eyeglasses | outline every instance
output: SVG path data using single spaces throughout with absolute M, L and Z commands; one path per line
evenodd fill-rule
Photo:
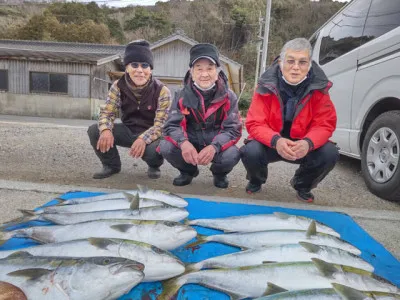
M 288 66 L 293 67 L 296 63 L 297 62 L 298 66 L 301 68 L 307 68 L 309 65 L 309 61 L 305 60 L 295 61 L 297 60 L 291 59 L 289 59 L 285 61 L 287 65 L 290 65 Z
M 146 69 L 150 67 L 150 64 L 148 63 L 143 63 L 134 62 L 130 63 L 130 66 L 135 69 L 138 69 L 140 66 L 142 69 Z

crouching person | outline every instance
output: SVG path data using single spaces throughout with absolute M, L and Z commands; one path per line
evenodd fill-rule
M 242 126 L 238 109 L 237 96 L 228 88 L 227 79 L 224 73 L 219 70 L 220 64 L 218 50 L 213 44 L 197 44 L 191 48 L 189 70 L 184 79 L 184 88 L 178 93 L 172 105 L 169 117 L 163 129 L 164 139 L 160 144 L 161 154 L 171 165 L 180 171 L 180 175 L 173 180 L 174 186 L 182 186 L 190 184 L 193 178 L 199 174 L 198 165 L 211 165 L 210 169 L 213 175 L 214 186 L 221 188 L 227 188 L 229 183 L 226 176 L 240 160 L 240 151 L 235 145 L 240 138 Z
M 267 179 L 268 173 L 267 167 L 269 163 L 282 160 L 291 163 L 300 164 L 290 183 L 296 191 L 298 199 L 307 202 L 311 202 L 315 199 L 311 191 L 334 167 L 339 157 L 337 148 L 329 139 L 336 127 L 336 112 L 328 92 L 331 85 L 321 68 L 311 60 L 311 46 L 307 39 L 299 38 L 287 42 L 282 49 L 279 60 L 277 60 L 262 74 L 252 100 L 246 119 L 246 127 L 249 134 L 249 138 L 241 149 L 243 163 L 247 171 L 247 177 L 249 181 L 246 187 L 246 192 L 251 193 L 258 192 Z
M 105 108 L 101 110 L 98 123 L 89 127 L 88 132 L 90 142 L 103 167 L 101 171 L 92 176 L 96 179 L 106 178 L 121 171 L 121 160 L 116 146 L 130 148 L 129 153 L 132 157 L 144 159 L 148 166 L 147 174 L 150 178 L 155 179 L 160 177 L 160 167 L 163 163 L 163 158 L 156 150 L 159 144 L 159 139 L 162 134 L 162 127 L 167 118 L 171 102 L 171 95 L 168 88 L 158 80 L 152 77 L 153 61 L 153 56 L 147 41 L 136 41 L 127 45 L 124 57 L 125 75 L 114 83 L 111 87 L 107 98 Z M 114 123 L 116 115 L 120 109 L 122 123 Z

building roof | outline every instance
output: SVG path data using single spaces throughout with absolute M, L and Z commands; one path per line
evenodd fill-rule
M 82 62 L 100 65 L 120 58 L 123 54 L 125 46 L 82 43 L 51 42 L 41 41 L 6 40 L 5 40 L 0 40 L 0 58 L 17 59 L 52 61 Z
M 151 49 L 153 50 L 164 45 L 169 43 L 175 40 L 180 40 L 192 46 L 193 46 L 199 43 L 198 42 L 191 38 L 185 35 L 183 31 L 182 30 L 178 30 L 178 31 L 171 35 L 159 40 L 152 44 L 151 45 Z M 241 66 L 241 64 L 221 54 L 220 55 L 220 60 L 239 66 Z

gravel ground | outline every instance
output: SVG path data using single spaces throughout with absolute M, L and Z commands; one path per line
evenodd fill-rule
M 251 196 L 247 195 L 244 190 L 246 184 L 244 167 L 240 162 L 229 175 L 230 185 L 228 189 L 219 189 L 213 186 L 211 174 L 207 167 L 201 167 L 199 176 L 193 180 L 191 185 L 183 187 L 176 187 L 172 185 L 173 178 L 178 175 L 178 171 L 166 163 L 161 167 L 162 177 L 156 180 L 149 179 L 146 174 L 147 166 L 142 160 L 134 160 L 128 156 L 127 148 L 119 148 L 122 162 L 122 172 L 106 179 L 100 180 L 92 179 L 92 174 L 102 166 L 90 146 L 86 132 L 86 127 L 76 127 L 35 123 L 36 124 L 0 123 L 0 134 L 1 138 L 0 147 L 0 179 L 50 183 L 81 186 L 90 186 L 103 188 L 124 189 L 134 189 L 138 183 L 147 185 L 152 188 L 163 189 L 178 193 L 241 198 L 247 198 L 277 201 L 285 203 L 298 203 L 289 182 L 297 166 L 281 162 L 271 164 L 269 168 L 269 177 L 261 192 Z M 400 205 L 383 200 L 373 195 L 367 190 L 360 173 L 360 161 L 342 157 L 337 166 L 315 190 L 315 205 L 366 208 L 371 209 L 400 211 Z

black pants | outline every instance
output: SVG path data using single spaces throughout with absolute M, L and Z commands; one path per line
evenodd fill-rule
M 181 149 L 177 147 L 170 142 L 163 139 L 160 144 L 160 151 L 163 156 L 173 167 L 177 169 L 182 173 L 192 175 L 197 171 L 197 166 L 192 165 L 185 162 L 183 158 Z M 240 158 L 240 153 L 238 148 L 234 145 L 223 151 L 214 156 L 210 169 L 213 175 L 225 175 L 232 171 L 233 167 L 239 162 Z M 201 151 L 200 150 L 205 147 L 197 147 L 194 145 L 197 151 Z
M 120 123 L 115 123 L 112 131 L 114 138 L 114 147 L 107 152 L 103 153 L 96 149 L 97 145 L 100 135 L 97 124 L 94 124 L 89 127 L 87 132 L 92 146 L 96 154 L 104 166 L 108 166 L 115 169 L 121 169 L 121 162 L 119 154 L 116 146 L 120 146 L 130 148 L 135 140 L 137 139 L 138 135 L 133 134 L 124 124 Z M 147 145 L 142 159 L 147 163 L 149 167 L 160 167 L 163 163 L 163 158 L 156 150 L 159 144 L 160 139 L 153 142 Z
M 255 140 L 252 140 L 240 148 L 242 157 L 242 161 L 247 171 L 247 179 L 256 184 L 262 184 L 266 182 L 268 175 L 268 164 L 278 161 L 284 161 L 301 165 L 296 171 L 294 177 L 294 185 L 295 189 L 311 190 L 311 189 L 316 187 L 334 167 L 339 158 L 339 153 L 337 148 L 333 143 L 329 142 L 317 149 L 308 153 L 304 158 L 294 161 L 289 161 L 282 158 L 275 149 L 270 148 Z

